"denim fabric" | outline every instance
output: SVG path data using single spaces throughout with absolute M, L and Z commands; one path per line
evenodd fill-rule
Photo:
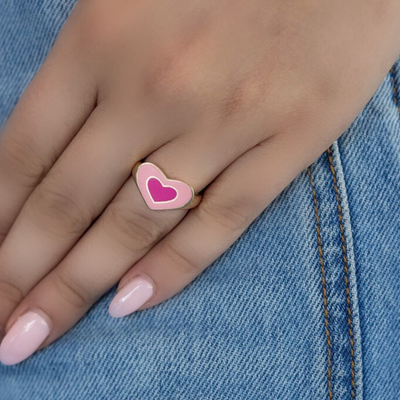
M 76 326 L 56 342 L 19 365 L 10 367 L 0 366 L 0 400 L 181 399 L 353 400 L 399 400 L 400 384 L 400 184 L 400 112 L 399 108 L 400 62 L 399 58 L 372 98 L 346 132 L 309 168 L 301 173 L 264 211 L 235 243 L 203 273 L 180 293 L 160 305 L 119 320 L 109 318 L 107 310 L 116 288 L 104 295 Z M 41 64 L 73 6 L 74 0 L 3 0 L 0 4 L 0 126 L 4 124 L 22 92 Z

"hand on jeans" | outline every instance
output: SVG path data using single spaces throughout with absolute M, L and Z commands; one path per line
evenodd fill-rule
M 7 364 L 19 363 L 39 348 L 45 347 L 71 328 L 101 295 L 119 281 L 119 291 L 109 310 L 116 317 L 157 305 L 180 291 L 235 242 L 248 226 L 291 181 L 329 147 L 352 122 L 376 90 L 400 52 L 400 2 L 396 0 L 315 1 L 249 0 L 168 0 L 162 1 L 79 0 L 49 55 L 17 105 L 0 137 L 0 328 L 8 333 L 0 346 L 0 360 Z M 155 163 L 172 179 L 185 181 L 204 196 L 199 206 L 191 210 L 153 211 L 146 206 L 130 174 L 133 166 L 139 159 Z

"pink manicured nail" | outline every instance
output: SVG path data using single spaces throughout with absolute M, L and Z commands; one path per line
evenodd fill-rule
M 152 297 L 154 289 L 151 282 L 142 276 L 138 276 L 123 287 L 117 294 L 112 301 L 109 307 L 109 313 L 112 317 L 117 318 L 125 316 L 135 311 Z
M 20 362 L 31 356 L 44 341 L 50 333 L 50 329 L 45 319 L 36 312 L 30 311 L 20 317 L 14 324 L 4 338 L 0 346 L 0 361 L 6 365 L 12 365 Z

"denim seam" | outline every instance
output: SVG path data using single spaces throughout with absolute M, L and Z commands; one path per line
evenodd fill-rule
M 400 121 L 400 111 L 399 96 L 396 83 L 395 77 L 394 66 L 392 66 L 390 70 L 390 74 L 393 88 L 392 87 L 393 96 L 393 100 L 395 104 L 397 107 L 399 119 Z
M 322 289 L 323 295 L 324 313 L 326 332 L 326 337 L 328 357 L 327 363 L 328 363 L 327 373 L 328 383 L 328 391 L 329 399 L 332 400 L 333 396 L 332 387 L 332 366 L 331 343 L 331 339 L 329 325 L 329 318 L 328 307 L 327 294 L 325 274 L 325 268 L 323 256 L 320 226 L 319 212 L 317 198 L 314 183 L 311 172 L 310 165 L 307 169 L 307 171 L 312 191 L 316 223 L 316 227 L 318 246 L 319 257 L 321 276 Z
M 350 354 L 351 358 L 350 362 L 351 366 L 351 398 L 355 400 L 355 373 L 354 350 L 353 320 L 352 306 L 350 296 L 349 273 L 348 267 L 347 248 L 346 240 L 344 235 L 344 231 L 342 211 L 341 202 L 337 183 L 336 172 L 333 164 L 331 147 L 327 151 L 329 161 L 329 165 L 332 176 L 336 200 L 337 202 L 337 207 L 339 223 L 341 240 L 342 257 L 344 265 L 344 274 L 347 309 L 347 317 L 350 347 Z

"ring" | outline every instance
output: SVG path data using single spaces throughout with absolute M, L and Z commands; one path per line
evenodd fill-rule
M 154 164 L 149 162 L 143 162 L 139 161 L 134 166 L 132 170 L 132 176 L 137 186 L 142 197 L 149 208 L 153 210 L 191 209 L 197 206 L 201 202 L 202 195 L 196 194 L 191 186 L 181 181 L 167 178 L 160 168 Z

